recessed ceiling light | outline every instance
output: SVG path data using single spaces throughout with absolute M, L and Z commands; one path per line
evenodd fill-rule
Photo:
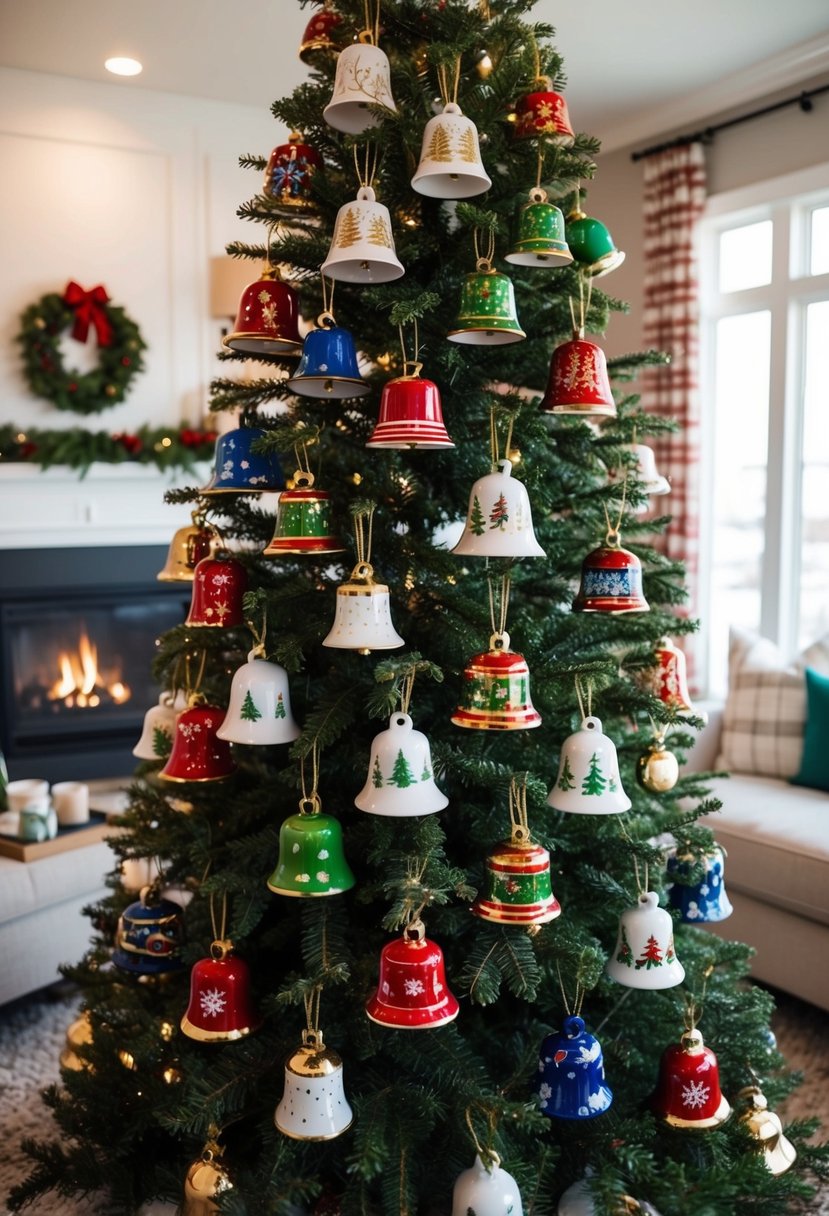
M 117 75 L 126 76 L 132 76 L 140 74 L 143 69 L 143 65 L 138 60 L 128 57 L 111 57 L 106 60 L 104 66 L 110 72 Z

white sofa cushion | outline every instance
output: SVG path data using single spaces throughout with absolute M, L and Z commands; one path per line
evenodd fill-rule
M 23 918 L 36 911 L 71 900 L 97 893 L 103 887 L 105 876 L 114 868 L 115 858 L 107 842 L 100 841 L 76 850 L 71 850 L 27 863 L 0 857 L 0 924 Z

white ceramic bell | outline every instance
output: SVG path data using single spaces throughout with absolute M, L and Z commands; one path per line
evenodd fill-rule
M 343 1066 L 339 1054 L 324 1045 L 322 1032 L 318 1030 L 305 1030 L 302 1036 L 302 1045 L 285 1061 L 285 1085 L 283 1095 L 275 1111 L 275 1124 L 279 1131 L 294 1139 L 316 1141 L 333 1139 L 343 1133 L 352 1123 L 353 1113 L 346 1098 L 343 1085 Z
M 649 495 L 663 495 L 669 493 L 671 488 L 667 479 L 658 472 L 654 450 L 650 446 L 643 444 L 630 443 L 621 445 L 622 449 L 631 453 L 636 456 L 636 463 L 630 473 L 642 484 L 641 488 Z M 617 468 L 612 475 L 613 480 L 622 480 L 623 472 Z
M 656 892 L 647 892 L 640 895 L 637 905 L 623 912 L 620 919 L 616 946 L 606 966 L 607 975 L 626 987 L 647 990 L 665 989 L 680 984 L 685 976 L 684 968 L 675 955 L 673 922 L 669 913 L 658 907 L 659 898 Z
M 583 719 L 580 729 L 569 736 L 562 745 L 558 775 L 546 802 L 556 810 L 589 814 L 608 814 L 628 811 L 631 803 L 622 786 L 615 745 L 602 731 L 601 720 L 589 715 Z
M 390 216 L 386 206 L 376 201 L 375 192 L 371 187 L 361 186 L 354 201 L 345 204 L 339 209 L 327 257 L 321 268 L 321 273 L 334 280 L 364 284 L 386 283 L 400 277 L 406 272 L 396 255 Z
M 358 134 L 379 124 L 380 118 L 370 107 L 381 106 L 395 113 L 396 108 L 391 90 L 389 61 L 384 52 L 370 43 L 362 41 L 345 47 L 338 56 L 334 86 L 331 99 L 323 112 L 326 122 L 335 129 L 350 134 Z
M 328 647 L 355 650 L 364 655 L 376 650 L 394 649 L 404 645 L 405 641 L 396 631 L 391 620 L 389 587 L 373 581 L 373 569 L 369 563 L 357 563 L 348 582 L 337 587 L 335 618 L 331 630 L 321 644 Z
M 365 812 L 393 817 L 420 816 L 440 811 L 448 805 L 448 799 L 437 786 L 434 781 L 429 739 L 422 732 L 414 730 L 411 717 L 403 712 L 391 715 L 388 728 L 373 739 L 366 783 L 355 799 L 355 805 Z
M 158 704 L 150 708 L 145 714 L 141 736 L 132 751 L 133 755 L 142 760 L 157 760 L 165 758 L 171 750 L 176 718 L 179 712 L 187 708 L 187 696 L 180 691 L 174 695 L 168 691 L 163 691 L 159 697 Z
M 467 1216 L 471 1211 L 477 1216 L 523 1216 L 523 1206 L 518 1186 L 514 1178 L 500 1166 L 500 1157 L 493 1153 L 490 1165 L 486 1166 L 477 1153 L 472 1167 L 464 1171 L 458 1176 L 453 1189 L 452 1216 Z
M 445 105 L 443 112 L 429 120 L 424 131 L 419 166 L 411 182 L 413 190 L 428 197 L 443 199 L 463 199 L 483 193 L 490 187 L 491 181 L 482 164 L 477 129 L 472 121 L 464 116 L 456 103 L 450 102 Z
M 596 1207 L 586 1180 L 580 1180 L 567 1189 L 561 1196 L 557 1208 L 557 1216 L 596 1216 Z M 638 1201 L 629 1196 L 620 1196 L 617 1216 L 660 1216 L 656 1209 L 644 1201 Z
M 216 732 L 219 738 L 232 742 L 253 745 L 269 745 L 290 742 L 299 737 L 300 730 L 292 715 L 287 672 L 282 666 L 259 657 L 255 649 L 248 654 L 247 662 L 233 675 L 228 709 L 223 722 Z
M 461 556 L 508 558 L 547 556 L 536 539 L 533 527 L 531 506 L 525 485 L 512 477 L 512 461 L 505 459 L 500 461 L 498 470 L 489 473 L 474 483 L 470 494 L 467 518 L 462 536 L 451 552 Z

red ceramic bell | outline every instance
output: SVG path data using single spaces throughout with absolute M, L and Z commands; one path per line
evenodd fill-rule
M 439 1027 L 453 1021 L 459 1012 L 458 1001 L 446 986 L 443 955 L 440 947 L 425 937 L 425 926 L 417 919 L 405 929 L 402 937 L 387 944 L 382 950 L 378 988 L 366 1003 L 366 1013 L 371 1020 L 387 1027 L 413 1030 Z
M 575 137 L 564 96 L 552 90 L 552 83 L 549 78 L 540 78 L 538 83 L 543 86 L 541 90 L 532 92 L 520 98 L 515 107 L 516 119 L 514 130 L 515 139 L 540 138 L 554 145 L 569 147 L 574 143 Z
M 532 704 L 529 689 L 529 669 L 522 655 L 509 649 L 510 636 L 505 632 L 491 636 L 489 651 L 474 656 L 465 667 L 460 702 L 451 719 L 453 724 L 468 728 L 486 730 L 515 730 L 536 728 L 541 724 L 541 717 Z
M 202 559 L 195 568 L 191 597 L 191 606 L 185 622 L 186 626 L 229 628 L 244 624 L 243 596 L 247 588 L 247 572 L 240 563 L 223 552 L 215 556 Z
M 299 49 L 299 58 L 305 63 L 315 67 L 339 52 L 338 27 L 343 19 L 326 2 L 323 8 L 312 16 L 307 25 Z
M 230 1041 L 242 1038 L 259 1029 L 263 1021 L 251 1003 L 249 970 L 245 961 L 233 954 L 233 943 L 228 940 L 217 940 L 211 944 L 211 957 L 199 961 L 192 967 L 189 1006 L 181 1021 L 181 1029 L 188 1037 L 204 1042 Z
M 312 176 L 322 165 L 322 157 L 314 147 L 304 142 L 300 133 L 292 132 L 289 136 L 289 143 L 276 146 L 270 154 L 263 185 L 263 193 L 279 207 L 294 210 L 306 210 L 313 207 L 310 191 Z
M 584 339 L 583 331 L 578 331 L 571 340 L 561 344 L 554 350 L 551 361 L 547 388 L 540 407 L 545 411 L 556 414 L 615 416 L 617 412 L 610 385 L 604 352 L 597 344 Z
M 230 752 L 230 744 L 218 737 L 217 732 L 225 717 L 225 709 L 205 704 L 195 704 L 179 714 L 176 721 L 171 754 L 158 776 L 167 781 L 196 783 L 219 780 L 228 777 L 235 769 Z
M 651 1100 L 652 1107 L 658 1117 L 673 1127 L 703 1130 L 720 1127 L 731 1115 L 730 1105 L 720 1090 L 717 1058 L 713 1051 L 705 1046 L 700 1032 L 694 1029 L 684 1032 L 678 1044 L 671 1044 L 665 1049 L 660 1062 L 657 1088 Z
M 620 546 L 618 533 L 610 532 L 607 537 L 607 543 L 591 551 L 583 560 L 580 589 L 572 605 L 573 611 L 618 613 L 649 611 L 650 607 L 643 594 L 641 563 L 636 555 Z
M 437 385 L 429 379 L 420 379 L 421 363 L 407 361 L 404 365 L 404 375 L 385 383 L 382 394 L 378 422 L 366 446 L 370 448 L 435 449 L 455 447 L 444 426 L 440 395 Z M 412 374 L 405 374 L 410 367 L 414 369 Z
M 671 708 L 684 712 L 694 712 L 687 683 L 686 656 L 668 637 L 662 637 L 655 648 L 656 664 L 642 673 L 642 687 L 654 695 Z
M 299 308 L 297 291 L 280 279 L 276 268 L 267 265 L 262 271 L 259 279 L 249 285 L 242 293 L 233 332 L 222 338 L 225 348 L 242 353 L 297 357 L 301 355 L 302 343 L 298 328 Z
M 561 908 L 551 889 L 550 864 L 550 852 L 532 841 L 528 830 L 514 826 L 511 839 L 500 842 L 487 857 L 486 865 L 488 890 L 476 897 L 471 910 L 477 917 L 504 924 L 528 925 L 548 923 L 560 915 Z

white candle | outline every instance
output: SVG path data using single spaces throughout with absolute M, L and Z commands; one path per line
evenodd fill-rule
M 85 783 L 69 781 L 55 784 L 52 788 L 53 801 L 59 824 L 63 826 L 82 824 L 89 821 L 89 787 Z

